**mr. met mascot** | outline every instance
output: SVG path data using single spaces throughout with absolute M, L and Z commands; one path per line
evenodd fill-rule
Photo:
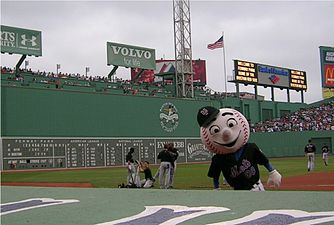
M 258 165 L 263 165 L 269 172 L 268 184 L 279 188 L 281 181 L 281 176 L 278 171 L 273 168 L 268 159 L 255 143 L 248 143 L 250 133 L 249 124 L 246 118 L 239 111 L 229 108 L 223 108 L 219 109 L 209 106 L 200 108 L 197 115 L 197 120 L 200 126 L 200 130 L 201 140 L 208 150 L 216 154 L 216 160 L 211 163 L 217 164 L 212 167 L 216 170 L 216 174 L 222 172 L 228 184 L 236 190 L 243 190 L 264 191 L 264 188 L 261 182 Z

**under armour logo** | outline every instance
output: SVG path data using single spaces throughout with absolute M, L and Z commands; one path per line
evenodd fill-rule
M 21 39 L 21 44 L 24 45 L 26 45 L 27 42 L 30 42 L 32 46 L 36 46 L 38 44 L 36 43 L 37 37 L 33 36 L 31 37 L 33 38 L 29 39 L 26 37 L 26 34 L 22 34 L 24 35 L 21 35 L 22 41 Z

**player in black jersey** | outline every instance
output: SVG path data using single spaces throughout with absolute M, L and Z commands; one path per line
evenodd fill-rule
M 325 143 L 322 148 L 322 157 L 325 165 L 328 166 L 328 162 L 329 148 L 327 144 Z
M 133 186 L 133 187 L 137 186 L 137 173 L 136 168 L 134 164 L 133 153 L 134 153 L 134 149 L 135 148 L 131 147 L 128 153 L 127 153 L 125 161 L 126 161 L 128 175 L 127 176 L 127 186 Z
M 153 185 L 154 181 L 150 167 L 148 160 L 143 162 L 139 162 L 138 167 L 139 171 L 144 173 L 145 179 L 144 179 L 140 181 L 141 185 L 141 187 L 146 188 L 151 188 Z
M 244 116 L 239 112 L 233 109 L 228 108 L 218 109 L 210 106 L 200 108 L 197 116 L 197 120 L 200 126 L 200 131 L 202 142 L 209 150 L 217 155 L 215 161 L 216 165 L 213 168 L 212 174 L 218 174 L 222 172 L 228 184 L 236 190 L 249 190 L 260 191 L 265 190 L 261 182 L 258 165 L 262 165 L 269 171 L 268 185 L 274 185 L 275 187 L 279 187 L 281 182 L 281 175 L 273 168 L 268 159 L 258 147 L 255 143 L 248 143 L 249 135 L 250 131 L 248 122 Z
M 314 144 L 312 143 L 311 139 L 309 139 L 307 144 L 304 149 L 305 154 L 307 157 L 308 162 L 307 167 L 309 172 L 310 171 L 314 170 L 315 164 L 315 156 L 316 148 Z

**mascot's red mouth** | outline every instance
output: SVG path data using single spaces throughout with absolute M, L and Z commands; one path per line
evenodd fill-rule
M 241 131 L 242 130 L 240 130 L 238 135 L 235 140 L 234 140 L 231 142 L 226 144 L 222 144 L 214 141 L 214 143 L 219 144 L 217 145 L 221 145 L 225 147 L 229 147 L 229 148 L 234 146 L 237 141 L 239 138 Z

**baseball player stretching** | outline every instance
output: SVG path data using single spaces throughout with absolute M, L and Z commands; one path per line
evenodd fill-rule
M 306 156 L 307 156 L 308 162 L 307 167 L 309 172 L 310 171 L 314 170 L 314 168 L 315 165 L 314 164 L 316 148 L 314 144 L 311 143 L 311 138 L 310 140 L 309 138 L 308 143 L 305 147 L 304 151 Z

